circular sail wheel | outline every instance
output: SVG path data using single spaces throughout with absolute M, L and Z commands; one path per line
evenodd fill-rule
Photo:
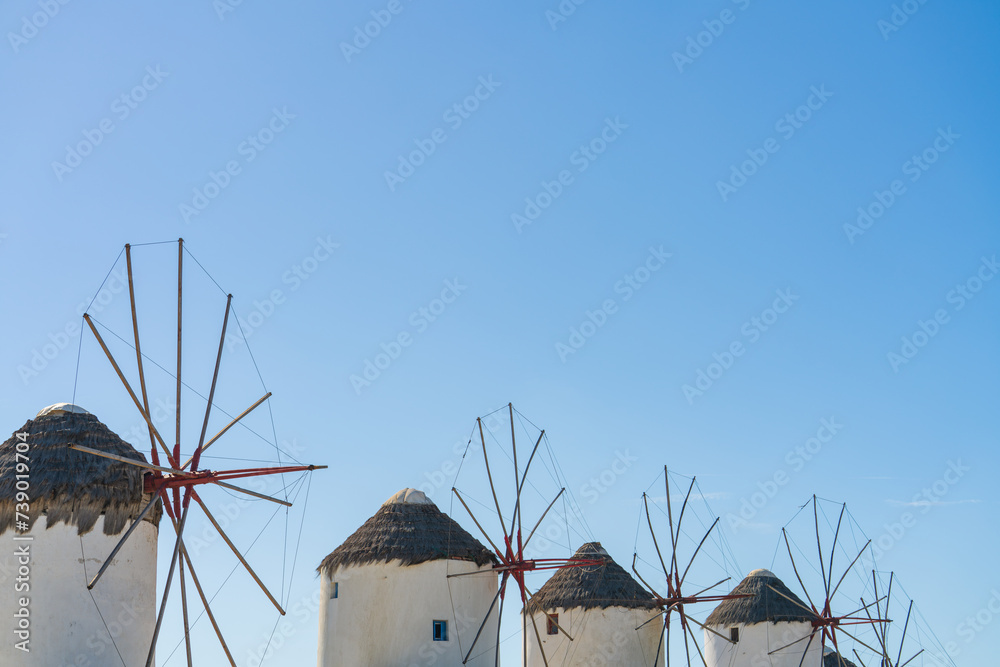
M 483 632 L 492 614 L 497 611 L 497 632 L 494 645 L 487 649 L 495 652 L 494 665 L 500 664 L 501 622 L 508 587 L 513 586 L 520 599 L 521 612 L 522 664 L 526 664 L 529 641 L 537 644 L 544 664 L 548 665 L 541 632 L 531 612 L 533 595 L 526 579 L 527 573 L 564 568 L 602 565 L 603 561 L 577 558 L 528 558 L 528 545 L 534 545 L 534 551 L 543 551 L 555 536 L 540 537 L 539 529 L 547 519 L 558 513 L 552 511 L 558 500 L 566 501 L 566 486 L 548 444 L 545 431 L 536 428 L 509 404 L 477 419 L 463 459 L 470 470 L 459 470 L 452 491 L 498 559 L 491 573 L 501 576 L 498 589 L 463 658 L 463 665 L 488 641 Z M 569 511 L 564 508 L 562 519 L 567 524 L 556 531 L 568 539 L 572 530 L 568 522 Z M 558 632 L 572 639 L 568 630 L 550 615 L 547 619 Z M 548 471 L 552 483 L 545 485 L 533 481 L 541 476 L 542 469 Z M 449 575 L 449 577 L 474 576 L 479 573 Z M 483 456 L 468 457 L 470 450 Z M 465 488 L 459 489 L 459 475 Z M 487 497 L 475 498 L 475 491 Z M 519 425 L 523 435 L 518 437 Z M 482 466 L 474 472 L 471 467 Z
M 872 570 L 872 592 L 870 597 L 876 601 L 874 607 L 865 604 L 864 596 L 859 600 L 871 619 L 882 618 L 887 619 L 876 626 L 876 647 L 881 651 L 877 656 L 864 656 L 855 649 L 854 655 L 861 667 L 922 667 L 926 665 L 955 667 L 954 661 L 892 572 L 888 573 Z M 889 619 L 902 619 L 902 624 L 894 623 Z
M 282 616 L 285 611 L 220 524 L 197 490 L 211 484 L 233 493 L 289 507 L 288 494 L 289 486 L 285 486 L 285 498 L 277 498 L 233 484 L 232 480 L 296 472 L 304 473 L 327 466 L 305 465 L 247 468 L 218 471 L 203 468 L 203 453 L 269 398 L 272 393 L 266 392 L 210 438 L 208 429 L 213 409 L 220 410 L 215 401 L 228 329 L 232 323 L 232 294 L 227 294 L 220 335 L 199 435 L 194 446 L 183 447 L 181 420 L 182 387 L 190 389 L 182 380 L 184 259 L 186 250 L 182 238 L 177 243 L 176 335 L 176 373 L 172 374 L 142 352 L 132 260 L 132 245 L 125 244 L 124 250 L 131 320 L 131 342 L 97 320 L 88 308 L 83 317 L 86 329 L 92 334 L 132 403 L 138 411 L 149 436 L 150 462 L 129 459 L 79 445 L 69 446 L 85 454 L 107 458 L 143 469 L 143 492 L 151 498 L 120 539 L 88 585 L 89 590 L 99 585 L 102 576 L 112 564 L 118 552 L 157 503 L 161 503 L 176 536 L 145 665 L 151 667 L 166 611 L 174 575 L 178 573 L 187 664 L 192 665 L 191 639 L 188 606 L 188 578 L 192 583 L 230 665 L 237 666 L 210 605 L 210 599 L 197 574 L 183 536 L 192 504 L 197 505 L 266 598 Z M 153 418 L 144 362 L 151 362 L 172 376 L 175 393 L 175 432 L 172 446 L 168 446 Z M 133 384 L 112 352 L 102 330 L 133 351 L 137 382 Z M 193 452 L 186 458 L 181 452 L 185 450 Z
M 848 655 L 858 657 L 863 655 L 883 657 L 885 652 L 879 647 L 881 630 L 891 621 L 881 615 L 885 610 L 886 597 L 864 573 L 872 558 L 869 548 L 871 544 L 846 508 L 846 503 L 839 504 L 817 498 L 815 494 L 783 528 L 777 551 L 783 551 L 787 556 L 808 604 L 790 598 L 772 587 L 772 591 L 785 598 L 811 617 L 812 631 L 807 636 L 773 650 L 771 654 L 792 650 L 804 643 L 800 664 L 804 662 L 806 655 L 815 642 L 819 643 L 824 662 L 840 667 L 850 667 Z M 852 537 L 852 544 L 844 544 L 848 536 Z
M 717 635 L 729 643 L 736 643 L 691 616 L 693 606 L 702 603 L 717 603 L 746 596 L 712 592 L 732 578 L 729 574 L 730 565 L 737 568 L 732 551 L 721 532 L 719 517 L 712 512 L 694 477 L 682 479 L 665 466 L 663 474 L 665 495 L 662 500 L 650 497 L 648 491 L 643 493 L 639 524 L 645 524 L 651 543 L 643 545 L 656 555 L 654 568 L 665 583 L 660 586 L 651 585 L 654 576 L 648 573 L 644 577 L 637 567 L 640 561 L 647 562 L 651 558 L 639 559 L 639 532 L 632 564 L 632 571 L 663 611 L 663 624 L 656 653 L 651 664 L 655 667 L 659 662 L 662 651 L 669 666 L 671 651 L 671 625 L 679 626 L 686 664 L 690 667 L 693 659 L 699 659 L 698 664 L 707 666 L 701 645 L 694 633 L 693 625 Z M 672 494 L 686 487 L 679 509 L 675 511 L 676 499 L 672 499 Z M 662 536 L 662 523 L 666 521 L 669 536 Z M 654 524 L 661 525 L 661 537 L 657 536 Z M 658 485 L 659 477 L 649 487 Z M 717 582 L 714 577 L 723 575 Z

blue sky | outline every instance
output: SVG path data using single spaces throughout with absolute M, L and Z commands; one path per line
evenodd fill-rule
M 782 528 L 813 495 L 846 504 L 861 530 L 884 546 L 878 568 L 895 571 L 957 664 L 985 664 L 998 633 L 990 605 L 1000 584 L 987 556 L 1000 548 L 995 522 L 998 283 L 995 120 L 998 8 L 986 2 L 692 3 L 680 6 L 598 2 L 548 2 L 480 6 L 391 3 L 190 3 L 185 6 L 52 4 L 16 0 L 3 9 L 3 217 L 0 223 L 5 387 L 1 410 L 11 432 L 45 405 L 71 399 L 77 368 L 81 304 L 93 299 L 124 244 L 184 239 L 190 252 L 233 299 L 271 401 L 249 424 L 307 461 L 331 466 L 313 476 L 308 499 L 289 514 L 289 551 L 304 510 L 306 519 L 288 600 L 307 601 L 318 587 L 313 568 L 399 488 L 430 483 L 441 509 L 451 508 L 450 485 L 433 483 L 477 418 L 510 402 L 546 434 L 593 533 L 622 565 L 632 562 L 641 494 L 669 467 L 698 481 L 744 570 L 771 566 L 794 589 L 794 577 L 774 555 Z M 170 367 L 175 246 L 136 247 L 145 349 Z M 206 392 L 224 298 L 188 261 L 186 377 Z M 88 332 L 81 351 L 77 401 L 122 434 L 140 421 Z M 247 662 L 273 624 L 266 601 L 235 580 L 217 602 L 238 658 Z M 218 403 L 234 415 L 265 392 L 249 357 L 235 345 L 225 358 Z M 312 664 L 316 647 L 316 617 L 305 603 L 268 664 Z M 279 588 L 283 529 L 253 553 Z M 585 486 L 627 453 L 634 461 L 590 502 Z M 118 294 L 97 317 L 127 336 L 128 300 Z M 235 562 L 223 544 L 209 544 L 198 562 L 225 575 Z M 270 511 L 255 504 L 232 521 L 247 542 Z M 243 431 L 217 456 L 249 457 L 264 441 Z M 216 656 L 207 627 L 198 627 L 198 650 Z M 379 16 L 385 24 L 366 42 L 356 35 Z M 890 531 L 908 512 L 914 520 L 897 540 Z M 156 396 L 172 396 L 172 382 L 163 374 Z M 396 359 L 377 358 L 403 336 Z M 771 497 L 731 519 L 768 488 Z

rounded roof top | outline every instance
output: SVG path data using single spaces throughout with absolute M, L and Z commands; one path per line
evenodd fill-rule
M 759 576 L 764 577 L 778 578 L 769 570 L 760 568 L 751 571 L 747 576 L 750 577 L 755 577 Z
M 433 502 L 421 491 L 411 488 L 405 488 L 397 492 L 383 503 L 383 506 L 394 504 L 428 504 L 433 505 Z
M 29 530 L 41 514 L 47 515 L 46 525 L 50 526 L 61 521 L 77 526 L 80 535 L 91 531 L 100 516 L 104 516 L 103 532 L 110 535 L 119 534 L 150 500 L 143 492 L 143 470 L 138 467 L 70 449 L 68 445 L 75 444 L 145 462 L 142 455 L 89 412 L 69 403 L 58 403 L 41 410 L 35 418 L 29 420 L 0 446 L 0 534 L 15 527 L 16 475 L 17 453 L 26 453 L 31 461 L 30 500 L 27 523 Z M 161 510 L 158 506 L 145 517 L 155 525 L 159 521 Z
M 401 565 L 413 565 L 428 561 L 451 559 L 471 561 L 481 566 L 499 562 L 493 554 L 449 516 L 439 510 L 436 505 L 421 492 L 407 487 L 391 496 L 374 515 L 323 560 L 317 570 L 329 574 L 339 567 L 389 562 L 399 560 Z
M 658 606 L 652 595 L 636 582 L 631 575 L 615 562 L 598 541 L 583 544 L 572 558 L 601 561 L 600 565 L 561 567 L 533 596 L 527 607 L 533 613 L 539 610 L 553 610 L 560 607 L 567 609 L 579 607 L 585 609 L 614 607 L 656 609 Z
M 811 622 L 815 617 L 809 607 L 769 570 L 757 569 L 750 572 L 744 580 L 734 588 L 730 594 L 745 596 L 722 601 L 706 619 L 706 625 L 723 626 L 738 624 L 747 624 L 787 622 Z
M 70 403 L 58 403 L 45 407 L 36 414 L 36 418 L 48 415 L 71 414 L 92 414 L 83 408 L 77 405 Z

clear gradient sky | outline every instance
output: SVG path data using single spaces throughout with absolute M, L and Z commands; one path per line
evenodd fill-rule
M 271 399 L 275 435 L 298 460 L 327 464 L 289 518 L 287 541 L 293 551 L 303 508 L 306 516 L 294 578 L 284 597 L 299 607 L 267 665 L 310 665 L 315 660 L 317 619 L 310 607 L 317 564 L 399 488 L 426 485 L 442 510 L 451 508 L 449 471 L 476 418 L 510 402 L 547 434 L 593 534 L 624 567 L 631 563 L 641 496 L 664 466 L 698 480 L 743 568 L 771 567 L 794 589 L 794 576 L 775 554 L 781 528 L 813 494 L 847 504 L 860 529 L 884 546 L 878 568 L 895 571 L 958 665 L 991 665 L 1000 636 L 997 513 L 998 270 L 996 121 L 1000 8 L 991 2 L 766 2 L 746 0 L 681 3 L 545 2 L 442 5 L 404 0 L 336 4 L 202 1 L 179 6 L 15 0 L 3 8 L 0 260 L 4 429 L 12 432 L 43 407 L 74 395 L 81 306 L 95 296 L 124 244 L 184 239 L 189 250 L 233 299 Z M 77 401 L 145 451 L 141 422 L 88 333 L 83 339 Z M 173 249 L 154 245 L 135 249 L 145 286 L 139 297 L 151 354 L 171 365 Z M 276 621 L 265 599 L 236 574 L 216 602 L 239 663 L 249 665 Z M 220 293 L 188 262 L 191 279 L 185 375 L 205 392 L 221 314 Z M 226 356 L 218 401 L 234 415 L 263 393 L 248 356 L 235 349 Z M 251 553 L 280 589 L 283 526 Z M 248 543 L 271 511 L 256 505 L 236 512 L 232 532 Z M 235 562 L 224 544 L 207 544 L 197 562 L 225 577 Z M 97 317 L 127 334 L 128 300 L 118 293 Z M 261 440 L 237 432 L 215 455 L 252 457 Z M 204 622 L 196 630 L 196 650 L 218 665 L 215 641 Z M 171 548 L 166 530 L 160 546 L 160 586 Z M 154 396 L 172 396 L 170 379 L 160 374 Z M 628 452 L 610 484 L 593 484 Z M 250 424 L 273 440 L 267 413 Z

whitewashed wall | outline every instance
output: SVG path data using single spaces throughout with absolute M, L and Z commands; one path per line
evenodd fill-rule
M 323 573 L 319 625 L 318 667 L 459 667 L 497 591 L 498 578 L 489 565 L 481 568 L 472 562 L 455 560 L 435 560 L 411 566 L 401 566 L 398 561 L 337 569 L 331 577 Z M 494 653 L 488 649 L 496 643 L 496 610 L 494 610 L 474 653 L 480 656 L 467 662 L 467 667 L 493 667 Z M 448 620 L 448 642 L 432 641 L 433 620 Z M 447 574 L 484 570 L 482 574 L 447 579 Z M 338 584 L 338 598 L 331 599 L 334 581 Z
M 44 518 L 37 521 L 31 534 L 35 538 L 29 542 L 14 541 L 15 532 L 7 531 L 0 538 L 0 665 L 35 667 L 75 666 L 98 667 L 122 664 L 115 647 L 128 667 L 145 664 L 155 622 L 156 604 L 156 550 L 157 528 L 146 520 L 138 527 L 93 590 L 89 593 L 86 586 L 121 537 L 104 535 L 102 516 L 89 534 L 78 536 L 77 527 L 61 523 L 46 529 Z M 15 648 L 17 619 L 12 616 L 19 607 L 19 597 L 29 597 L 30 642 L 28 654 Z M 24 544 L 30 545 L 28 582 L 17 582 L 19 565 L 15 549 Z M 16 593 L 15 585 L 27 583 L 31 590 Z
M 730 627 L 739 627 L 741 638 L 736 646 L 705 630 L 705 657 L 708 667 L 798 667 L 809 641 L 805 639 L 779 652 L 769 655 L 771 651 L 781 648 L 803 637 L 808 637 L 813 629 L 809 622 L 786 623 L 788 622 L 730 626 L 711 626 L 725 637 L 730 637 Z M 801 666 L 806 667 L 820 667 L 822 660 L 821 635 L 818 631 L 810 646 Z
M 654 665 L 662 626 L 662 620 L 654 620 L 637 630 L 637 628 L 651 618 L 661 619 L 662 615 L 657 610 L 629 609 L 618 607 L 585 610 L 578 607 L 569 610 L 557 608 L 558 622 L 573 638 L 572 642 L 563 633 L 548 635 L 545 615 L 540 613 L 534 615 L 549 667 L 602 667 L 606 665 L 626 665 L 640 667 L 661 667 L 665 663 L 662 649 Z M 530 620 L 528 626 L 528 667 L 543 667 L 544 663 Z

